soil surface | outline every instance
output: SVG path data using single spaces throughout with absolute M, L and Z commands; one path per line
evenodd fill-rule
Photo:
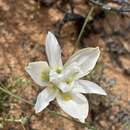
M 5 88 L 7 85 L 11 91 L 31 102 L 31 100 L 35 102 L 36 96 L 41 88 L 35 84 L 27 74 L 24 68 L 29 62 L 43 60 L 47 60 L 44 49 L 45 39 L 48 31 L 53 32 L 57 37 L 63 51 L 62 56 L 64 62 L 71 56 L 75 47 L 75 43 L 82 26 L 85 17 L 91 6 L 84 0 L 76 0 L 72 3 L 69 4 L 67 0 L 63 3 L 59 0 L 38 1 L 32 0 L 0 0 L 0 83 L 4 84 Z M 89 116 L 86 121 L 90 123 L 97 130 L 130 130 L 130 54 L 130 13 L 119 13 L 104 11 L 101 9 L 96 7 L 92 16 L 85 30 L 80 42 L 80 48 L 100 46 L 101 56 L 93 72 L 85 78 L 95 82 L 99 84 L 107 91 L 108 95 L 104 97 L 93 95 L 86 95 L 90 103 L 90 109 Z M 0 98 L 3 102 L 0 108 L 0 129 L 3 130 L 89 130 L 84 128 L 75 123 L 63 118 L 53 115 L 46 111 L 36 114 L 35 115 L 33 107 L 21 101 L 0 93 L 0 96 L 4 96 L 6 98 Z M 28 117 L 28 121 L 23 124 L 15 122 L 1 121 L 1 119 L 6 117 L 12 117 L 16 119 L 24 117 Z M 65 114 L 54 101 L 48 108 L 56 111 Z M 73 14 L 71 8 L 75 14 L 79 14 L 73 20 L 71 19 L 73 15 L 69 19 L 63 21 L 64 16 L 68 13 L 72 13 Z M 25 83 L 28 79 L 30 83 Z M 15 82 L 17 78 L 18 83 Z M 4 101 L 5 107 L 3 104 Z

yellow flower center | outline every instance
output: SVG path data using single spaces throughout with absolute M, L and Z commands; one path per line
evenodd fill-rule
M 61 94 L 62 98 L 66 101 L 68 101 L 72 99 L 72 96 L 70 92 L 66 92 L 66 93 L 61 92 Z
M 45 71 L 44 70 L 41 74 L 41 80 L 45 81 L 49 81 L 49 73 Z
M 62 68 L 61 67 L 57 67 L 56 70 L 56 71 L 59 75 L 62 71 Z

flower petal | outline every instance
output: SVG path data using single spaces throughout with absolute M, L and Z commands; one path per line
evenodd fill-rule
M 65 68 L 63 72 L 64 79 L 67 80 L 71 80 L 69 79 L 73 80 L 77 79 L 77 74 L 81 73 L 80 74 L 82 73 L 82 69 L 81 71 L 80 67 L 77 62 L 73 62 L 73 63 L 66 67 Z
M 72 90 L 74 83 L 74 82 L 68 84 L 65 82 L 60 82 L 58 86 L 59 89 L 64 93 L 68 92 L 68 91 Z
M 87 48 L 80 50 L 70 57 L 68 61 L 66 62 L 65 67 L 65 68 L 70 65 L 74 62 L 77 62 L 78 66 L 80 66 L 80 68 L 82 71 L 83 72 L 78 74 L 78 78 L 80 78 L 88 74 L 94 67 L 100 54 L 100 51 L 98 47 L 96 48 Z
M 85 122 L 85 118 L 88 116 L 88 112 L 89 108 L 87 99 L 81 94 L 72 94 L 72 99 L 68 100 L 63 100 L 65 99 L 60 96 L 57 97 L 57 101 L 60 107 L 68 114 L 74 118 L 76 118 L 80 120 L 81 122 Z
M 61 49 L 56 38 L 55 37 L 51 32 L 48 32 L 46 40 L 46 42 L 45 46 L 46 52 L 48 59 L 50 67 L 53 68 L 62 67 L 63 65 L 62 66 L 61 53 Z
M 49 76 L 50 78 L 50 82 L 52 82 L 56 84 L 57 84 L 63 80 L 64 79 L 63 74 L 59 74 L 54 70 L 50 70 Z
M 72 91 L 74 92 L 83 93 L 90 93 L 102 95 L 108 95 L 106 93 L 100 86 L 93 82 L 85 80 L 77 80 L 79 81 L 75 81 L 75 85 L 73 86 L 75 86 Z
M 57 92 L 52 89 L 48 87 L 43 90 L 43 91 L 38 94 L 37 100 L 34 108 L 35 108 L 36 113 L 40 112 L 48 106 L 50 101 L 54 100 L 54 99 L 56 96 Z
M 39 61 L 38 62 L 34 62 L 30 63 L 29 64 L 26 68 L 25 66 L 25 69 L 31 77 L 38 85 L 42 86 L 46 86 L 47 85 L 47 81 L 46 80 L 42 80 L 42 72 L 45 72 L 47 74 L 49 72 L 49 68 L 47 62 Z

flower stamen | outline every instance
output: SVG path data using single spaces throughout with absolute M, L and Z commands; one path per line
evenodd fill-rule
M 41 74 L 41 80 L 45 81 L 49 81 L 49 73 L 48 72 L 44 72 L 44 70 Z
M 61 94 L 62 98 L 66 101 L 68 101 L 72 99 L 72 96 L 70 92 L 66 92 L 66 93 L 61 92 Z

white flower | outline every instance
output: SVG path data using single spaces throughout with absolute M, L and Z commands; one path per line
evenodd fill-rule
M 86 94 L 87 93 L 91 93 L 95 94 L 106 95 L 105 91 L 95 83 L 85 80 L 80 80 L 83 76 L 87 75 L 94 67 L 100 54 L 99 48 L 86 48 L 76 52 L 75 54 L 71 56 L 64 66 L 63 65 L 61 58 L 61 49 L 54 35 L 50 32 L 49 32 L 47 36 L 46 41 L 45 48 L 49 64 L 49 67 L 47 62 L 43 61 L 34 62 L 30 63 L 29 64 L 26 68 L 26 70 L 32 78 L 38 85 L 46 87 L 43 91 L 39 93 L 35 106 L 35 109 L 36 113 L 40 112 L 48 106 L 50 102 L 56 98 L 57 101 L 60 107 L 67 113 L 74 118 L 78 119 L 82 122 L 84 122 L 86 117 L 87 117 L 89 108 L 88 103 L 88 102 L 85 96 L 80 93 L 82 93 Z

